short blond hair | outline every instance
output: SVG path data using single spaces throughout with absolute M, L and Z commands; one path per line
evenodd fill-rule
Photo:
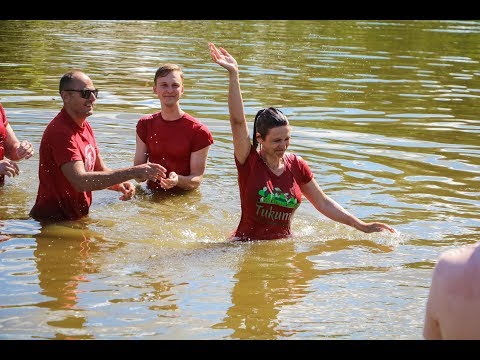
M 170 73 L 175 71 L 179 72 L 182 80 L 183 82 L 184 78 L 182 68 L 178 65 L 170 63 L 168 63 L 163 65 L 158 68 L 155 74 L 154 80 L 154 84 L 156 84 L 156 80 L 160 77 L 164 77 Z

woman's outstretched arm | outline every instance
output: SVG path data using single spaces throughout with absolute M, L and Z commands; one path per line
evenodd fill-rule
M 392 233 L 396 232 L 393 228 L 386 224 L 378 222 L 367 223 L 359 219 L 347 211 L 334 200 L 327 196 L 321 189 L 315 179 L 312 179 L 311 181 L 301 187 L 302 192 L 315 208 L 324 215 L 333 220 L 355 228 L 366 233 L 377 232 L 387 230 Z

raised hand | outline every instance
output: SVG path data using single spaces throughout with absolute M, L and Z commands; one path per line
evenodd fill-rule
M 221 66 L 225 68 L 230 72 L 231 71 L 238 71 L 238 66 L 237 62 L 233 56 L 228 53 L 228 51 L 221 47 L 217 48 L 213 43 L 209 43 L 210 53 L 213 61 Z

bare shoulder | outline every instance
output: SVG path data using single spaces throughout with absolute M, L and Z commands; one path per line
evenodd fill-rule
M 435 277 L 439 278 L 448 279 L 451 281 L 455 282 L 459 279 L 464 277 L 466 272 L 473 274 L 475 272 L 480 271 L 480 243 L 469 245 L 460 247 L 443 252 L 439 257 L 435 269 Z
M 480 243 L 476 243 L 448 250 L 442 253 L 439 257 L 439 262 L 459 263 L 466 262 L 475 254 L 480 251 Z

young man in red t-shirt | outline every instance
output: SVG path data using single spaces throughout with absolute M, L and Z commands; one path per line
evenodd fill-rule
M 136 149 L 134 160 L 135 165 L 142 164 L 148 161 L 162 165 L 166 170 L 168 176 L 158 182 L 148 181 L 147 186 L 151 189 L 191 190 L 196 188 L 200 185 L 205 171 L 208 153 L 210 146 L 213 142 L 213 138 L 208 128 L 198 120 L 183 111 L 180 107 L 179 101 L 184 91 L 182 70 L 177 64 L 166 64 L 157 69 L 154 79 L 153 91 L 160 101 L 161 111 L 151 115 L 144 116 L 137 122 Z
M 32 217 L 42 220 L 75 220 L 88 214 L 92 199 L 92 191 L 108 188 L 122 193 L 121 200 L 130 200 L 135 193 L 135 187 L 129 180 L 135 178 L 147 178 L 151 180 L 155 180 L 165 176 L 165 169 L 158 164 L 146 163 L 141 165 L 115 170 L 109 169 L 105 164 L 98 149 L 93 131 L 86 117 L 93 115 L 93 109 L 98 93 L 89 77 L 81 71 L 74 70 L 64 74 L 60 81 L 59 91 L 63 101 L 63 107 L 60 112 L 47 126 L 42 137 L 40 148 L 39 177 L 40 181 L 36 201 L 30 213 Z

